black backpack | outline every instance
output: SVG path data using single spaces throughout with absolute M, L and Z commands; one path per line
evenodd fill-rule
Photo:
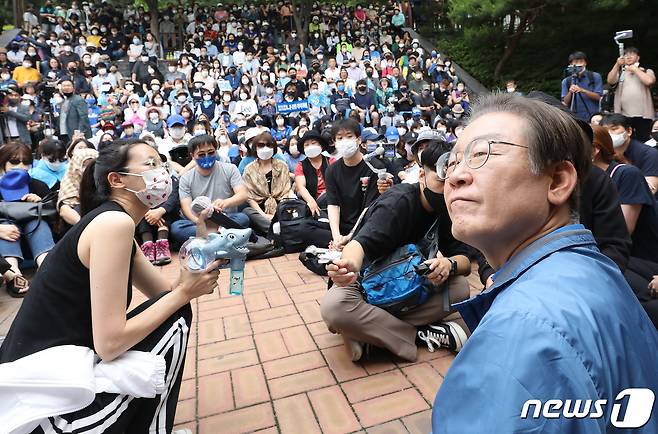
M 322 247 L 326 247 L 331 239 L 331 233 L 328 222 L 320 221 L 312 216 L 310 210 L 307 205 L 303 200 L 294 198 L 288 198 L 280 201 L 277 207 L 268 236 L 268 238 L 276 240 L 284 249 L 286 253 L 294 253 L 301 252 L 310 245 L 314 245 Z M 280 226 L 280 230 L 279 234 L 273 234 L 272 227 L 277 221 Z

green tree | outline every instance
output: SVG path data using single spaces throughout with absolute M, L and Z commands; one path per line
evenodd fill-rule
M 630 0 L 452 0 L 449 4 L 449 16 L 456 23 L 463 26 L 486 26 L 501 38 L 503 43 L 502 50 L 493 72 L 494 78 L 499 79 L 507 63 L 514 54 L 525 35 L 531 32 L 543 32 L 541 17 L 569 14 L 580 10 L 595 9 L 614 11 L 622 9 L 627 6 Z

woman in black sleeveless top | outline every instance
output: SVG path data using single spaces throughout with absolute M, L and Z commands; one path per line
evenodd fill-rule
M 176 282 L 168 282 L 135 246 L 133 238 L 135 226 L 150 208 L 165 200 L 171 192 L 170 180 L 156 150 L 141 141 L 117 141 L 102 148 L 96 161 L 91 163 L 83 175 L 80 196 L 83 217 L 52 250 L 39 270 L 0 350 L 0 363 L 10 362 L 54 346 L 73 345 L 91 348 L 104 361 L 113 360 L 129 350 L 145 351 L 164 356 L 166 364 L 166 392 L 151 399 L 99 392 L 93 404 L 76 412 L 47 418 L 34 432 L 85 432 L 102 427 L 100 432 L 123 433 L 171 432 L 173 424 L 192 313 L 189 303 L 192 299 L 212 292 L 217 284 L 218 272 L 214 263 L 205 273 L 192 274 L 182 269 Z M 127 314 L 133 284 L 150 299 Z

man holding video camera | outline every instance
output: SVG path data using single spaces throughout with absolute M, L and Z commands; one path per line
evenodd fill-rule
M 587 70 L 587 57 L 585 53 L 578 51 L 573 53 L 569 57 L 569 65 L 566 69 L 566 73 L 567 77 L 562 80 L 562 87 L 561 96 L 562 102 L 574 112 L 579 119 L 588 122 L 591 116 L 599 111 L 599 101 L 603 92 L 601 74 Z
M 619 57 L 607 75 L 607 82 L 612 86 L 616 86 L 614 102 L 614 112 L 622 114 L 630 119 L 634 132 L 634 138 L 645 143 L 650 137 L 650 132 L 654 114 L 654 109 L 651 92 L 651 87 L 655 84 L 656 78 L 653 70 L 641 67 L 639 63 L 640 53 L 636 47 L 625 47 L 623 58 Z

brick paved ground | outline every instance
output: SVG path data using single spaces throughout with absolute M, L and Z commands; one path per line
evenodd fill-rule
M 341 336 L 330 334 L 320 318 L 319 302 L 326 289 L 325 281 L 304 268 L 294 254 L 272 259 L 247 262 L 244 296 L 238 297 L 228 295 L 228 273 L 222 272 L 219 291 L 193 302 L 194 322 L 192 327 L 176 419 L 177 427 L 189 427 L 193 433 L 208 434 L 249 432 L 270 433 L 346 433 L 357 432 L 380 433 L 427 433 L 430 429 L 430 416 L 433 399 L 454 356 L 442 349 L 433 353 L 421 349 L 417 363 L 405 363 L 382 352 L 372 361 L 354 364 L 343 348 Z M 0 293 L 0 335 L 5 335 L 21 302 Z M 161 271 L 171 280 L 179 274 L 177 258 Z M 145 299 L 137 292 L 133 306 Z M 473 274 L 469 279 L 474 287 L 477 280 Z

